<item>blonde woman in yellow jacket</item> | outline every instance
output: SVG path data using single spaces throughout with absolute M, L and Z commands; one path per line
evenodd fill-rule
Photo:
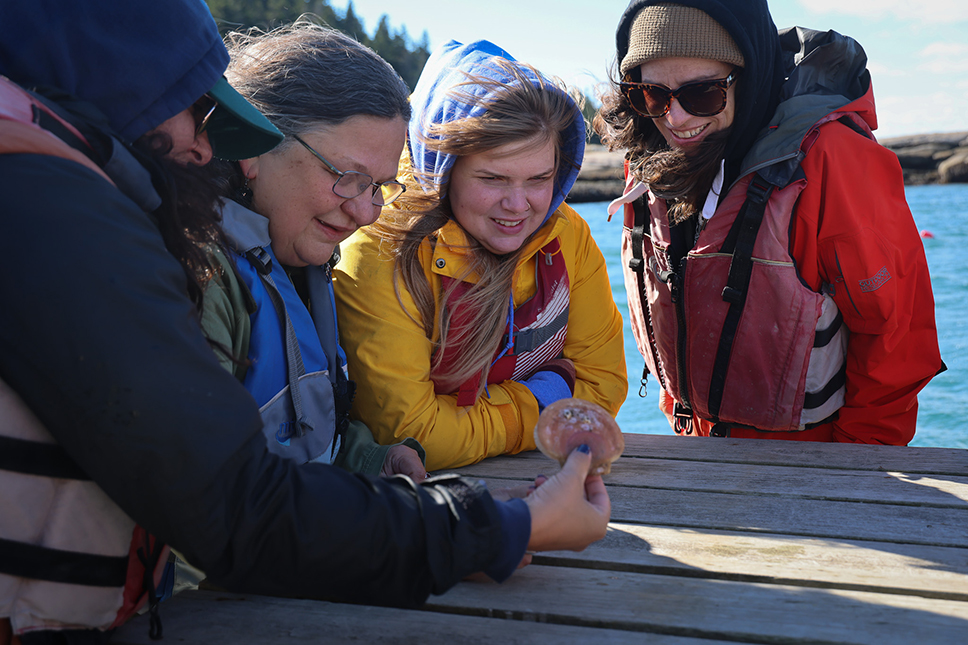
M 380 443 L 395 443 L 406 437 L 416 438 L 426 449 L 428 470 L 457 467 L 497 455 L 535 449 L 533 429 L 542 407 L 571 396 L 593 401 L 616 415 L 627 393 L 622 319 L 614 303 L 603 257 L 582 218 L 562 201 L 576 179 L 584 148 L 585 128 L 580 109 L 567 92 L 489 42 L 446 44 L 429 59 L 411 101 L 414 111 L 401 176 L 408 190 L 370 230 L 361 230 L 344 244 L 334 278 L 341 340 L 357 390 L 352 415 L 366 423 Z

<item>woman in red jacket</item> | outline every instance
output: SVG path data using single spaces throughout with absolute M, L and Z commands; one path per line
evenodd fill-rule
M 874 141 L 874 103 L 864 50 L 849 37 L 799 28 L 777 32 L 765 0 L 690 1 L 679 4 L 632 0 L 617 29 L 619 77 L 594 123 L 607 146 L 626 149 L 628 183 L 625 195 L 612 203 L 625 209 L 623 253 L 633 330 L 649 371 L 661 384 L 660 404 L 678 434 L 897 444 L 908 444 L 915 432 L 918 393 L 943 367 L 937 341 L 933 299 L 924 251 L 904 196 L 902 176 L 896 157 Z

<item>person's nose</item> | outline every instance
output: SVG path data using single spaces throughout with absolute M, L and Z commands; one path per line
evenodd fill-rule
M 678 99 L 674 98 L 671 101 L 668 113 L 664 117 L 669 125 L 673 127 L 678 127 L 683 125 L 694 116 L 690 114 L 680 105 Z
M 382 207 L 372 204 L 373 196 L 372 192 L 369 188 L 353 198 L 347 199 L 342 204 L 343 210 L 349 215 L 358 228 L 369 225 L 375 222 L 378 218 Z
M 518 186 L 509 188 L 502 202 L 502 206 L 506 211 L 517 214 L 526 212 L 531 208 L 528 199 L 527 190 L 522 186 Z

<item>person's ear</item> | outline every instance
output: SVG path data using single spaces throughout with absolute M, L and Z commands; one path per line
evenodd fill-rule
M 246 179 L 251 181 L 257 177 L 258 173 L 260 157 L 253 158 L 239 160 L 239 165 Z

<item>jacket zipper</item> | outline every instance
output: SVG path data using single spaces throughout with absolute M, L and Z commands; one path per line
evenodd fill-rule
M 677 322 L 677 335 L 676 358 L 679 389 L 679 397 L 681 405 L 690 410 L 692 409 L 688 391 L 688 386 L 686 360 L 686 324 L 683 288 L 687 257 L 683 257 L 680 263 L 680 271 L 671 273 L 669 281 L 671 295 L 671 299 L 675 307 L 675 311 Z

